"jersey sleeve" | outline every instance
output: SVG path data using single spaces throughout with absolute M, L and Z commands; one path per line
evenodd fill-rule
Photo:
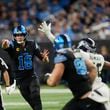
M 5 71 L 8 70 L 8 67 L 4 60 L 1 58 L 0 59 L 0 68 L 3 73 Z
M 85 52 L 80 49 L 76 49 L 74 52 L 75 59 L 76 58 L 83 58 L 84 60 L 89 59 L 90 59 L 90 57 L 89 53 Z
M 41 51 L 37 43 L 35 41 L 34 43 L 34 49 L 35 51 L 34 52 L 37 57 L 41 60 L 43 59 L 42 54 L 41 56 Z

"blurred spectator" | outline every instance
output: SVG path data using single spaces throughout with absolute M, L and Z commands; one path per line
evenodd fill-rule
M 50 9 L 50 12 L 53 14 L 58 13 L 62 10 L 63 10 L 62 6 L 61 6 L 59 1 L 61 0 L 51 0 L 49 5 Z
M 29 15 L 32 20 L 35 20 L 37 11 L 37 7 L 36 4 L 32 4 L 29 8 Z
M 82 29 L 80 22 L 81 21 L 76 21 L 78 22 L 73 22 L 71 26 L 67 29 L 66 33 L 69 37 L 70 35 L 70 37 L 73 41 L 76 40 L 80 39 L 81 27 Z
M 41 21 L 46 20 L 50 15 L 49 9 L 46 1 L 45 0 L 41 2 L 37 5 L 38 9 L 37 7 L 38 10 L 36 14 L 37 19 Z
M 8 29 L 9 23 L 7 11 L 8 13 L 8 11 L 6 7 L 7 7 L 7 5 L 3 3 L 1 3 L 0 6 L 0 10 L 1 14 L 0 19 L 0 29 L 6 29 L 4 30 Z
M 20 20 L 19 18 L 19 23 L 25 26 L 26 27 L 28 27 L 32 25 L 32 22 L 30 18 L 29 14 L 27 10 L 23 10 L 21 13 Z
M 102 70 L 102 72 L 101 77 L 102 75 L 102 81 L 106 83 L 110 83 L 110 70 L 105 68 Z M 110 61 L 110 57 L 109 53 L 110 55 L 108 48 L 104 45 L 102 45 L 100 49 L 100 53 L 105 57 L 103 58 L 107 61 Z
M 9 24 L 10 27 L 8 28 L 12 30 L 13 28 L 14 27 L 18 25 L 18 16 L 16 11 L 15 10 L 11 10 L 9 13 L 9 14 L 10 19 Z

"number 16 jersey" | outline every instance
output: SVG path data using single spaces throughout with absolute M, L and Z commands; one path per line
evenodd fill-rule
M 21 45 L 16 43 L 17 42 L 13 41 L 10 43 L 10 47 L 6 49 L 11 57 L 13 62 L 13 65 L 14 69 L 13 69 L 15 73 L 15 77 L 18 79 L 19 79 L 31 76 L 34 74 L 33 69 L 33 60 L 34 56 L 36 56 L 40 59 L 42 59 L 42 57 L 40 53 L 40 51 L 38 47 L 35 43 L 36 42 L 30 41 L 26 41 L 24 46 Z

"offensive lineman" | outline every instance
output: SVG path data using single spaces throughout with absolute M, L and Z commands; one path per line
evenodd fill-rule
M 82 58 L 87 59 L 91 59 L 97 68 L 97 76 L 92 86 L 93 91 L 92 95 L 88 96 L 92 99 L 100 103 L 106 103 L 105 105 L 108 110 L 109 110 L 110 106 L 109 102 L 110 100 L 110 94 L 109 90 L 110 91 L 107 85 L 101 81 L 101 78 L 99 76 L 101 73 L 103 66 L 109 67 L 110 69 L 110 63 L 104 60 L 103 56 L 99 54 L 93 52 L 97 51 L 96 50 L 95 43 L 91 38 L 86 38 L 88 39 L 84 39 L 80 41 L 78 46 L 77 49 L 76 49 L 72 51 L 77 52 L 76 56 L 81 55 Z M 51 24 L 47 25 L 46 22 L 43 22 L 41 26 L 40 24 L 40 28 L 37 30 L 39 30 L 45 33 L 46 35 L 53 44 L 54 42 L 55 37 L 51 32 Z M 95 93 L 94 91 L 95 89 Z
M 55 53 L 56 51 L 54 61 L 55 65 L 53 70 L 51 74 L 47 73 L 45 76 L 46 83 L 50 86 L 55 86 L 59 83 L 61 79 L 65 80 L 68 84 L 68 87 L 71 91 L 74 97 L 66 104 L 65 105 L 62 110 L 99 110 L 106 110 L 104 104 L 96 102 L 97 101 L 92 100 L 89 98 L 88 97 L 92 92 L 92 84 L 94 81 L 97 75 L 97 70 L 95 66 L 90 59 L 83 59 L 81 55 L 77 55 L 77 52 L 74 52 L 74 55 L 73 52 L 68 49 L 71 48 L 70 39 L 67 35 L 63 34 L 65 35 L 60 35 L 56 36 L 54 43 Z

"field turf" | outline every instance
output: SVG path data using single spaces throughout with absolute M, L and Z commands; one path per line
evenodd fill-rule
M 43 110 L 61 110 L 61 109 L 67 101 L 69 101 L 72 97 L 71 92 L 64 86 L 60 86 L 62 85 L 55 87 L 53 87 L 41 86 L 41 95 L 43 107 Z M 22 97 L 17 89 L 15 89 L 17 90 L 10 95 L 7 95 L 4 88 L 2 90 L 3 95 L 3 99 L 4 105 L 6 109 L 7 110 L 33 110 L 30 107 Z

